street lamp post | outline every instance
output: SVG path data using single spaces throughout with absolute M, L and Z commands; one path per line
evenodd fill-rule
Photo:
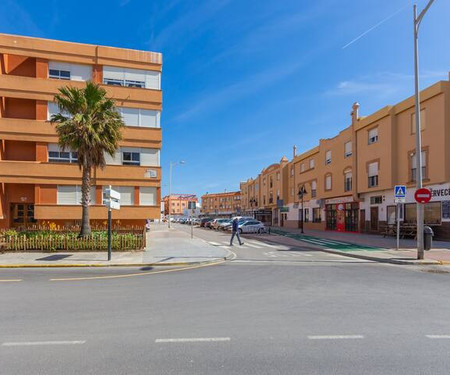
M 422 176 L 421 133 L 420 110 L 419 76 L 418 75 L 419 68 L 418 57 L 418 33 L 420 24 L 424 16 L 434 1 L 435 0 L 429 0 L 429 2 L 419 15 L 417 17 L 417 7 L 415 3 L 413 7 L 414 25 L 414 59 L 415 81 L 415 105 L 416 135 L 416 177 L 417 189 L 422 188 L 422 182 L 423 174 Z M 423 241 L 424 219 L 424 207 L 422 203 L 417 203 L 417 259 L 424 259 L 424 246 Z
M 250 203 L 252 211 L 252 217 L 255 218 L 254 207 L 253 207 L 255 204 L 255 207 L 257 202 L 255 198 L 251 198 L 253 199 L 250 199 L 249 203 Z
M 307 192 L 304 185 L 303 184 L 299 190 L 298 195 L 299 199 L 301 199 L 301 232 L 303 235 L 304 231 L 304 195 L 308 193 Z
M 168 227 L 171 228 L 171 197 L 172 179 L 172 168 L 176 166 L 177 164 L 181 165 L 185 163 L 184 161 L 180 161 L 178 162 L 170 162 L 169 175 L 169 197 L 168 202 L 169 208 L 169 212 Z

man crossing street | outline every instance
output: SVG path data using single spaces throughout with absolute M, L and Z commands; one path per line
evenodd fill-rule
M 232 223 L 232 235 L 230 241 L 230 246 L 233 246 L 233 240 L 236 235 L 240 245 L 243 245 L 243 243 L 240 238 L 238 224 L 238 220 L 239 219 L 235 218 Z

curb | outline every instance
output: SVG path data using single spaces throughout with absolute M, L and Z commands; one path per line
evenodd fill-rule
M 40 264 L 18 264 L 0 265 L 0 269 L 13 268 L 96 268 L 119 267 L 164 267 L 187 266 L 193 266 L 197 265 L 221 263 L 229 259 L 225 258 L 222 259 L 218 258 L 212 261 L 181 262 L 163 263 L 126 263 L 104 264 Z
M 399 265 L 450 265 L 450 261 L 428 260 L 418 260 L 414 259 L 408 260 L 372 257 L 367 255 L 363 255 L 344 252 L 337 250 L 324 249 L 318 245 L 308 243 L 308 246 L 315 248 L 320 251 L 333 254 L 359 259 L 368 260 L 381 263 L 387 263 Z M 299 242 L 305 243 L 304 241 L 281 234 L 274 234 L 282 237 L 290 238 Z

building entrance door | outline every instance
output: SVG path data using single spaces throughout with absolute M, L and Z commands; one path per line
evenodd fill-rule
M 378 207 L 371 207 L 370 210 L 370 227 L 371 231 L 378 231 Z
M 11 203 L 11 227 L 25 227 L 36 222 L 34 215 L 34 204 L 20 203 Z
M 363 210 L 360 210 L 360 232 L 365 232 L 366 230 L 366 222 L 365 213 L 365 209 L 361 209 Z

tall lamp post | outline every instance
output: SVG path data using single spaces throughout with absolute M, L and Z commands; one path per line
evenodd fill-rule
M 418 56 L 418 35 L 420 24 L 425 14 L 431 6 L 434 0 L 428 0 L 430 1 L 417 17 L 417 7 L 415 3 L 413 7 L 414 23 L 414 59 L 415 81 L 415 105 L 416 137 L 416 177 L 417 189 L 422 188 L 422 157 L 421 152 L 422 148 L 421 141 L 420 103 L 419 82 L 419 78 L 418 73 L 419 69 Z M 423 242 L 424 220 L 424 207 L 422 203 L 417 203 L 417 259 L 424 259 L 424 246 Z
M 298 196 L 300 200 L 301 198 L 301 232 L 303 235 L 304 231 L 304 195 L 308 193 L 307 192 L 304 185 L 302 185 L 299 190 L 298 192 Z
M 170 162 L 169 175 L 169 197 L 168 202 L 169 208 L 169 212 L 168 227 L 171 228 L 171 198 L 172 180 L 172 170 L 176 165 L 180 165 L 185 164 L 185 161 L 181 161 L 177 162 Z

